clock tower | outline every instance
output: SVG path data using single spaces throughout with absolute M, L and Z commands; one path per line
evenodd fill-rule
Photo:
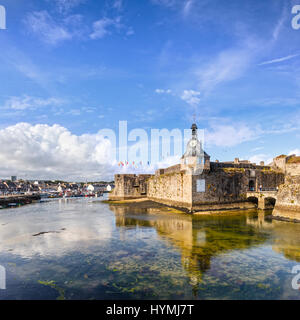
M 182 157 L 181 160 L 181 165 L 182 169 L 188 170 L 192 170 L 193 174 L 200 174 L 205 170 L 210 170 L 210 156 L 205 152 L 204 152 L 202 143 L 203 142 L 198 140 L 197 132 L 198 126 L 194 123 L 191 128 L 192 132 L 192 136 L 190 140 L 188 141 L 186 151 Z

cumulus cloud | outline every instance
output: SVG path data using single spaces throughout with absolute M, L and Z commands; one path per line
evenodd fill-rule
M 5 101 L 4 106 L 5 109 L 22 110 L 32 110 L 43 107 L 51 106 L 55 106 L 63 104 L 65 102 L 61 99 L 55 98 L 53 97 L 45 99 L 33 97 L 25 95 L 26 96 L 18 97 L 11 97 L 7 100 Z
M 199 104 L 200 100 L 199 95 L 200 97 L 200 92 L 192 90 L 184 90 L 181 96 L 181 99 L 192 106 L 195 106 Z
M 27 123 L 20 123 L 0 130 L 0 176 L 5 177 L 9 176 L 13 173 L 23 178 L 44 179 L 62 179 L 76 181 L 107 179 L 111 179 L 117 167 L 112 161 L 113 146 L 109 140 L 99 133 L 95 134 L 85 134 L 78 136 L 73 134 L 64 127 L 57 125 L 50 126 L 46 125 L 31 125 Z

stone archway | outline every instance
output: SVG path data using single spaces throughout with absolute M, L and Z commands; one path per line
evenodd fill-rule
M 264 200 L 264 205 L 266 209 L 269 209 L 270 207 L 270 209 L 275 207 L 276 201 L 276 199 L 272 197 L 266 197 Z
M 248 197 L 247 200 L 248 201 L 257 205 L 258 207 L 258 201 L 259 201 L 257 197 L 251 196 L 252 197 Z

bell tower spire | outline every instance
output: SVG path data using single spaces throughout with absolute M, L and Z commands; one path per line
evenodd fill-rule
M 198 128 L 195 122 L 194 125 L 193 123 L 191 128 L 192 132 L 192 137 L 193 139 L 197 139 L 197 130 Z

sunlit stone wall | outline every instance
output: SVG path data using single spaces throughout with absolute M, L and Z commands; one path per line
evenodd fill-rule
M 274 211 L 273 212 L 273 216 L 278 217 L 285 218 L 291 220 L 300 220 L 300 175 L 296 176 L 286 176 L 285 183 L 280 186 Z
M 156 175 L 148 179 L 148 199 L 156 200 L 170 205 L 189 207 L 192 205 L 192 176 L 185 174 L 181 172 L 175 172 L 171 173 Z
M 115 177 L 115 187 L 113 191 L 109 197 L 112 200 L 119 200 L 134 199 L 146 197 L 147 193 L 147 179 L 152 176 L 147 174 L 142 175 L 128 174 L 116 174 Z

